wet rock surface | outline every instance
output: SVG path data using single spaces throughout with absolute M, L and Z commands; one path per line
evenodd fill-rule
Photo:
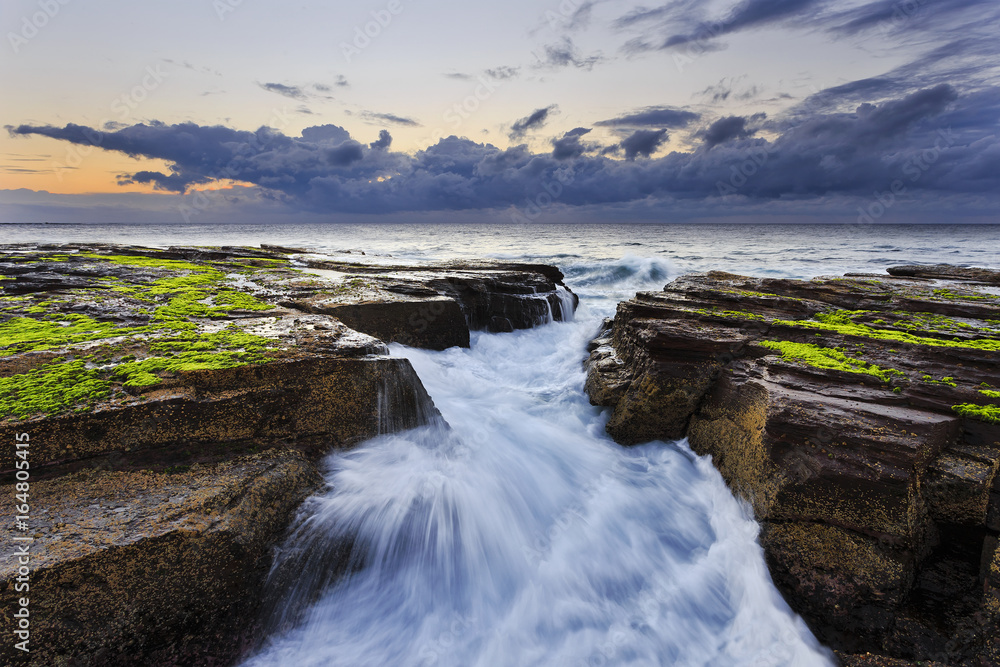
M 552 267 L 485 263 L 452 264 L 447 266 L 371 265 L 285 248 L 146 248 L 97 244 L 0 246 L 0 442 L 0 475 L 10 488 L 18 468 L 30 463 L 30 520 L 20 536 L 31 537 L 31 663 L 60 665 L 229 664 L 255 641 L 257 611 L 272 552 L 302 500 L 322 484 L 315 460 L 332 449 L 350 447 L 369 437 L 425 424 L 438 413 L 408 361 L 387 356 L 387 341 L 437 349 L 469 344 L 470 329 L 511 330 L 565 317 L 576 302 Z M 10 638 L 14 627 L 16 560 L 11 542 L 3 545 L 0 593 L 5 613 L 0 631 Z M 0 649 L 0 662 L 15 664 L 26 660 L 8 641 Z M 19 451 L 14 445 L 16 434 L 29 434 L 30 446 Z M 10 502 L 0 510 L 0 520 L 14 524 Z
M 642 293 L 620 304 L 616 315 L 592 343 L 586 387 L 593 403 L 613 408 L 607 431 L 622 444 L 687 437 L 695 452 L 709 454 L 733 491 L 750 502 L 762 526 L 761 539 L 773 578 L 793 608 L 804 616 L 820 639 L 840 652 L 846 665 L 907 664 L 914 660 L 953 665 L 998 664 L 997 534 L 1000 529 L 1000 293 L 1000 271 L 935 266 L 889 268 L 889 275 L 856 275 L 808 280 L 760 279 L 716 272 L 682 277 L 656 293 Z

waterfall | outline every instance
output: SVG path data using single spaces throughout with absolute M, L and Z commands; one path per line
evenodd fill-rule
M 832 659 L 773 588 L 756 538 L 758 526 L 729 491 L 709 460 L 695 456 L 683 441 L 621 448 L 604 435 L 605 413 L 590 405 L 582 391 L 584 347 L 613 303 L 582 304 L 573 322 L 502 334 L 473 333 L 471 348 L 432 352 L 391 345 L 391 354 L 409 359 L 443 417 L 413 430 L 382 434 L 351 451 L 334 453 L 325 460 L 327 488 L 304 504 L 295 528 L 281 548 L 269 581 L 268 638 L 246 666 L 445 667 L 640 665 L 803 666 L 832 664 Z M 559 297 L 559 308 L 570 307 L 573 297 L 568 291 Z

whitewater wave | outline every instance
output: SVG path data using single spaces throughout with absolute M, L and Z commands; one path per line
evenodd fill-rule
M 498 335 L 474 334 L 471 348 L 434 352 L 391 346 L 393 354 L 409 358 L 445 419 L 412 431 L 375 438 L 353 451 L 328 457 L 328 491 L 308 501 L 296 530 L 283 547 L 271 583 L 285 590 L 269 619 L 278 630 L 247 666 L 456 667 L 651 665 L 808 667 L 831 664 L 830 657 L 783 601 L 770 580 L 756 536 L 759 527 L 729 491 L 709 460 L 695 456 L 683 441 L 621 448 L 604 435 L 605 413 L 590 405 L 583 393 L 582 350 L 606 308 L 585 302 L 575 321 Z M 629 258 L 579 271 L 577 278 L 626 270 L 610 290 L 627 281 L 660 281 L 670 275 L 668 265 Z M 303 575 L 282 585 L 283 565 Z
M 661 258 L 626 255 L 616 260 L 588 261 L 576 263 L 568 263 L 563 270 L 566 283 L 576 292 L 582 296 L 599 298 L 603 300 L 628 298 L 638 291 L 662 289 L 665 284 L 677 276 L 678 272 L 670 261 Z

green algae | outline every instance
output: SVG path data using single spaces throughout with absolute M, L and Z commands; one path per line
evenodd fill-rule
M 85 360 L 105 367 L 88 368 L 83 360 L 66 363 L 53 362 L 24 373 L 0 379 L 0 419 L 61 412 L 75 405 L 84 411 L 119 387 L 139 390 L 162 383 L 162 375 L 188 371 L 223 369 L 272 360 L 268 353 L 282 346 L 279 340 L 247 333 L 233 325 L 214 333 L 200 333 L 197 319 L 228 317 L 234 312 L 270 311 L 277 307 L 227 285 L 225 273 L 216 268 L 184 261 L 141 256 L 80 253 L 76 257 L 153 270 L 162 276 L 154 279 L 145 271 L 133 277 L 104 276 L 96 279 L 97 285 L 113 294 L 142 303 L 155 304 L 155 309 L 130 306 L 133 315 L 150 315 L 148 324 L 129 326 L 99 320 L 77 313 L 51 312 L 52 307 L 68 301 L 53 299 L 37 302 L 27 297 L 2 297 L 2 301 L 19 314 L 0 323 L 0 357 L 21 353 L 51 350 L 84 343 L 125 339 L 118 344 L 105 345 Z M 119 357 L 126 345 L 134 351 L 138 339 L 151 356 L 137 359 L 134 353 Z M 286 264 L 288 260 L 275 260 L 266 264 Z
M 979 394 L 980 393 L 990 398 L 995 398 L 1000 399 L 1000 391 L 992 390 L 979 390 Z
M 188 351 L 169 357 L 151 357 L 141 361 L 129 362 L 118 365 L 113 372 L 114 377 L 120 379 L 124 387 L 133 388 L 143 388 L 159 384 L 163 379 L 157 374 L 164 373 L 171 374 L 184 371 L 211 370 L 219 370 L 268 361 L 269 357 L 244 351 Z
M 261 311 L 273 310 L 276 306 L 259 301 L 251 295 L 233 290 L 226 289 L 218 290 L 213 294 L 206 290 L 188 289 L 176 292 L 167 304 L 156 308 L 153 320 L 171 328 L 191 328 L 190 318 L 215 318 L 228 316 L 234 310 Z
M 964 417 L 975 419 L 981 421 L 1000 424 L 1000 405 L 982 405 L 968 403 L 951 406 L 953 410 Z
M 912 313 L 904 311 L 896 311 L 892 313 L 897 319 L 890 326 L 911 331 L 923 331 L 944 333 L 949 334 L 964 331 L 982 329 L 967 322 L 963 322 L 951 317 L 925 312 L 918 312 Z M 871 324 L 888 324 L 881 320 L 876 320 Z
M 813 344 L 766 340 L 759 343 L 765 347 L 780 352 L 785 360 L 801 362 L 814 367 L 870 375 L 878 378 L 884 382 L 890 382 L 894 376 L 905 376 L 902 372 L 895 369 L 884 369 L 860 359 L 848 357 L 837 349 L 821 347 Z
M 24 352 L 52 350 L 74 344 L 104 339 L 116 338 L 136 333 L 145 328 L 122 327 L 110 322 L 100 322 L 82 314 L 72 314 L 68 315 L 52 314 L 46 319 L 38 319 L 26 317 L 15 317 L 0 324 L 0 357 Z
M 746 311 L 728 310 L 712 309 L 698 309 L 693 312 L 706 316 L 717 317 L 725 319 L 746 320 L 753 320 L 758 321 L 767 319 L 764 316 L 754 313 Z
M 957 387 L 957 383 L 954 381 L 954 377 L 948 376 L 942 378 L 938 380 L 933 379 L 930 375 L 924 374 L 921 379 L 925 382 L 932 384 L 939 384 L 948 386 L 953 387 Z
M 957 300 L 973 300 L 977 301 L 992 300 L 996 299 L 997 297 L 991 295 L 981 294 L 971 294 L 956 292 L 953 290 L 941 288 L 942 289 L 934 289 L 932 292 L 934 296 L 940 299 Z
M 828 331 L 840 334 L 882 340 L 889 340 L 919 345 L 975 349 L 987 351 L 1000 351 L 1000 340 L 994 339 L 950 340 L 920 336 L 901 331 L 889 329 L 876 329 L 864 324 L 855 323 L 852 318 L 873 312 L 862 310 L 853 311 L 847 310 L 840 310 L 832 312 L 817 313 L 812 320 L 774 320 L 773 324 Z
M 251 294 L 229 289 L 219 291 L 214 297 L 214 301 L 217 309 L 251 311 L 267 311 L 276 309 L 274 305 L 259 300 Z
M 131 267 L 164 269 L 171 271 L 183 271 L 206 272 L 215 270 L 209 267 L 181 260 L 165 259 L 140 255 L 129 255 L 101 254 L 89 252 L 80 252 L 77 256 L 89 259 L 100 260 Z
M 33 369 L 26 373 L 0 378 L 0 419 L 11 417 L 23 418 L 37 414 L 56 414 L 82 404 L 86 410 L 110 394 L 111 384 L 101 378 L 98 371 L 89 369 L 81 359 L 70 363 L 55 361 Z
M 125 387 L 134 388 L 148 387 L 159 383 L 162 379 L 157 374 L 201 370 L 217 370 L 255 363 L 262 363 L 272 359 L 264 353 L 275 348 L 276 341 L 258 335 L 250 334 L 232 326 L 224 330 L 208 334 L 187 331 L 154 341 L 149 346 L 150 351 L 159 355 L 137 361 L 133 358 L 122 358 L 120 364 L 112 371 L 115 377 L 121 379 Z

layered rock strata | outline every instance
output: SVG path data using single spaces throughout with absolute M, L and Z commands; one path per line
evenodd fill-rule
M 953 267 L 897 267 L 885 275 L 856 275 L 808 280 L 753 278 L 717 272 L 681 277 L 659 292 L 643 293 L 620 304 L 616 315 L 592 344 L 586 387 L 593 403 L 612 408 L 607 430 L 621 444 L 687 437 L 694 452 L 709 455 L 733 491 L 750 503 L 762 526 L 761 539 L 774 580 L 795 610 L 804 616 L 821 640 L 842 652 L 848 664 L 890 664 L 878 660 L 935 660 L 945 664 L 1000 664 L 996 636 L 1000 597 L 997 540 L 1000 518 L 1000 272 Z
M 250 644 L 274 544 L 281 538 L 301 501 L 322 485 L 315 461 L 333 448 L 348 448 L 370 437 L 424 424 L 439 415 L 408 361 L 388 356 L 385 342 L 400 342 L 433 349 L 469 344 L 471 329 L 510 330 L 570 316 L 575 300 L 551 267 L 484 263 L 441 266 L 369 265 L 287 248 L 148 248 L 96 244 L 0 246 L 0 475 L 9 490 L 28 471 L 30 513 L 19 529 L 10 501 L 0 508 L 0 518 L 21 540 L 0 546 L 0 634 L 12 638 L 21 596 L 29 598 L 31 655 L 21 655 L 9 640 L 0 645 L 0 662 L 56 665 L 228 664 Z M 29 591 L 18 590 L 18 547 L 30 543 Z

